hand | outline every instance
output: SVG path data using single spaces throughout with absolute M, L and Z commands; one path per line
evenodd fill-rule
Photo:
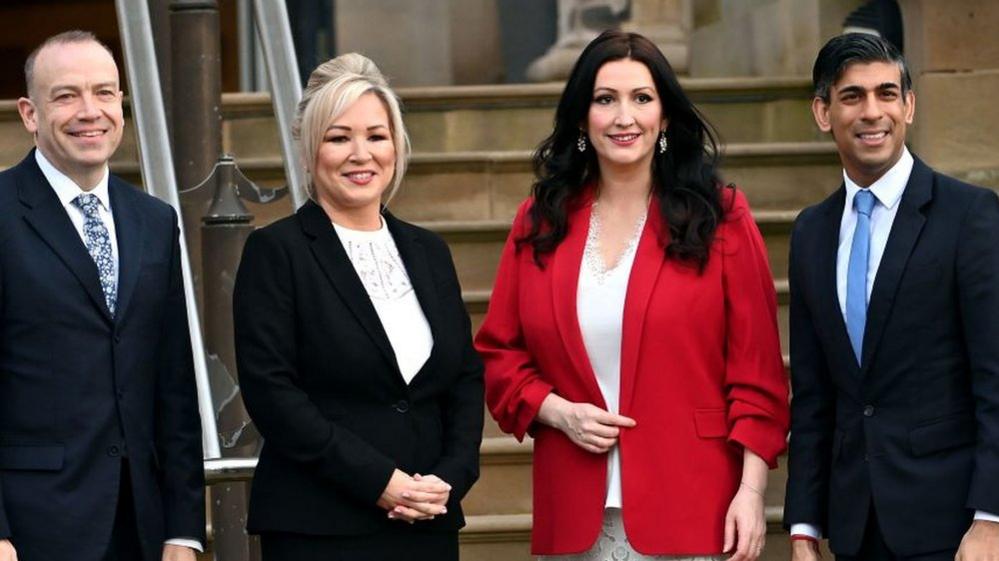
M 570 402 L 554 394 L 549 394 L 543 402 L 538 416 L 541 421 L 564 432 L 572 442 L 589 452 L 599 454 L 608 452 L 617 442 L 620 432 L 620 427 L 633 427 L 637 424 L 635 420 L 624 416 L 613 414 L 589 403 L 578 403 Z
M 805 540 L 794 540 L 792 543 L 791 561 L 818 561 L 821 557 L 818 544 L 814 542 Z
M 955 561 L 999 561 L 999 522 L 995 522 L 983 520 L 975 520 L 964 536 L 955 557 Z
M 17 561 L 17 556 L 16 551 L 10 540 L 4 539 L 0 541 L 0 561 Z
M 378 506 L 388 511 L 388 518 L 397 519 L 412 523 L 418 520 L 425 520 L 432 519 L 435 515 L 447 513 L 445 505 L 427 501 L 427 499 L 440 500 L 441 493 L 450 493 L 450 485 L 438 479 L 432 480 L 424 479 L 420 481 L 397 469 L 393 473 L 388 484 L 377 502 Z
M 414 481 L 421 481 L 442 484 L 446 486 L 446 490 L 442 492 L 432 493 L 428 493 L 424 496 L 427 502 L 443 506 L 447 504 L 450 494 L 451 486 L 433 474 L 422 475 L 418 473 L 413 476 Z M 412 500 L 420 500 L 420 496 L 408 496 L 404 493 L 404 498 Z
M 185 546 L 172 544 L 165 544 L 163 548 L 162 561 L 196 561 L 196 554 L 195 550 Z
M 765 542 L 766 526 L 764 510 L 764 499 L 762 493 L 741 484 L 729 507 L 725 521 L 725 531 L 723 551 L 730 552 L 735 546 L 735 551 L 728 561 L 754 561 L 761 555 Z

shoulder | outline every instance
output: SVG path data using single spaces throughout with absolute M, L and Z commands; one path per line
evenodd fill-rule
M 995 192 L 987 188 L 974 185 L 948 175 L 933 170 L 933 176 L 937 194 L 951 200 L 957 200 L 969 203 L 995 197 Z
M 133 207 L 142 212 L 145 217 L 153 219 L 158 223 L 163 222 L 170 224 L 174 223 L 177 214 L 171 205 L 145 192 L 140 188 L 112 174 L 109 180 L 109 188 L 115 196 L 128 201 Z
M 444 256 L 450 258 L 450 251 L 448 245 L 439 234 L 428 229 L 400 219 L 390 214 L 386 214 L 386 220 L 392 221 L 389 228 L 399 235 L 406 236 L 417 241 L 427 250 L 431 252 L 433 256 L 440 257 Z
M 246 243 L 249 244 L 252 239 L 256 244 L 275 245 L 280 245 L 304 238 L 303 232 L 299 217 L 296 213 L 288 216 L 281 218 L 267 225 L 256 228 L 250 235 Z

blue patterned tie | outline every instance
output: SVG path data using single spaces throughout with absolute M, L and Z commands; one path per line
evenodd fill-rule
M 115 264 L 112 252 L 109 233 L 99 214 L 100 201 L 94 194 L 81 194 L 71 201 L 84 213 L 83 231 L 86 247 L 97 266 L 107 306 L 112 315 L 114 314 L 117 294 Z
M 860 189 L 854 197 L 854 206 L 858 214 L 849 260 L 847 276 L 846 312 L 847 331 L 859 365 L 861 363 L 863 339 L 866 324 L 867 302 L 867 283 L 871 228 L 870 221 L 875 201 L 874 195 L 868 189 Z

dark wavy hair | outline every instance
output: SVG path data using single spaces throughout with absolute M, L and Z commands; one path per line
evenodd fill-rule
M 581 125 L 586 121 L 592 100 L 596 74 L 605 63 L 625 59 L 641 62 L 649 69 L 661 102 L 663 115 L 668 121 L 666 133 L 669 149 L 664 153 L 655 150 L 652 163 L 653 195 L 658 203 L 663 223 L 668 226 L 669 238 L 665 249 L 667 257 L 690 262 L 702 270 L 706 266 L 715 232 L 724 217 L 718 166 L 718 144 L 715 132 L 693 105 L 683 91 L 672 68 L 660 50 L 642 35 L 617 31 L 605 31 L 586 46 L 572 69 L 556 110 L 553 133 L 538 146 L 533 158 L 536 180 L 532 187 L 533 204 L 529 209 L 530 231 L 517 240 L 517 246 L 531 244 L 535 263 L 543 268 L 542 256 L 553 251 L 566 236 L 569 209 L 589 182 L 599 177 L 598 159 L 592 146 L 580 153 L 576 147 Z

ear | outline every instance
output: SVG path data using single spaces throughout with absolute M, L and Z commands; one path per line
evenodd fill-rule
M 916 99 L 915 93 L 911 89 L 905 93 L 904 99 L 905 103 L 904 114 L 906 124 L 912 124 L 914 119 Z
M 22 120 L 24 126 L 28 132 L 34 135 L 38 131 L 37 116 L 37 111 L 33 103 L 29 98 L 22 97 L 17 100 L 17 106 L 18 112 Z
M 829 104 L 819 96 L 813 98 L 811 107 L 814 119 L 819 129 L 823 132 L 830 132 L 832 127 L 829 118 Z
M 667 130 L 669 122 L 667 118 L 663 118 L 660 124 L 660 131 L 664 132 Z

